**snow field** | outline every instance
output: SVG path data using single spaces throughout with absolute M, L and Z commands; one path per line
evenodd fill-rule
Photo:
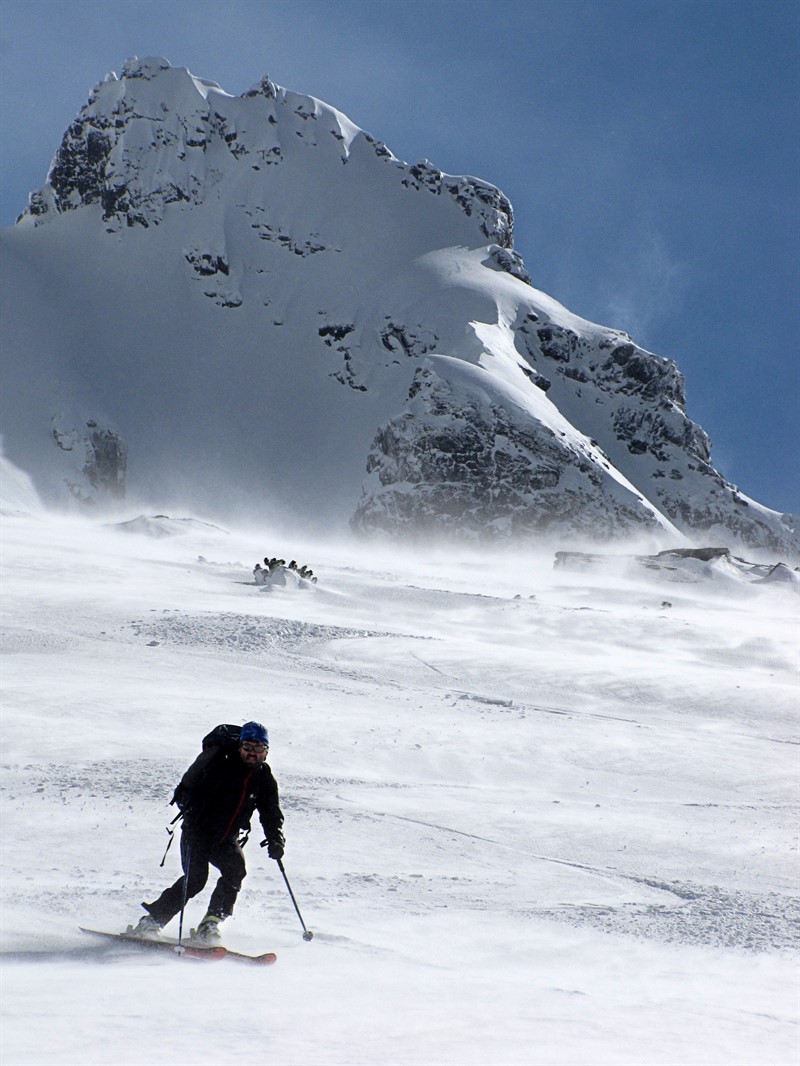
M 200 530 L 154 541 L 75 519 L 6 517 L 3 551 L 3 1060 L 5 1064 L 205 1063 L 368 1064 L 697 1064 L 787 1066 L 797 1058 L 797 594 L 790 588 L 759 588 L 714 580 L 678 586 L 554 573 L 551 559 L 367 551 L 364 546 L 279 545 L 274 538 Z M 121 930 L 179 872 L 175 847 L 160 870 L 172 789 L 212 724 L 249 718 L 267 724 L 286 817 L 286 868 L 314 941 L 306 943 L 280 876 L 253 836 L 246 850 L 249 874 L 225 936 L 232 949 L 278 951 L 278 966 L 266 970 L 109 950 L 76 931 L 79 924 Z M 250 572 L 255 560 L 276 550 L 311 564 L 321 580 L 316 589 L 259 591 Z M 201 917 L 207 891 L 189 907 L 188 924 Z

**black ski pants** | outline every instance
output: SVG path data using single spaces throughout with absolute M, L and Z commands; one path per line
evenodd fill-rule
M 207 912 L 223 919 L 231 914 L 246 873 L 246 868 L 242 848 L 234 842 L 217 843 L 200 836 L 187 834 L 184 830 L 181 839 L 181 858 L 184 874 L 152 903 L 143 906 L 163 927 L 180 911 L 183 904 L 200 893 L 207 883 L 210 864 L 219 869 L 220 876 L 211 896 Z

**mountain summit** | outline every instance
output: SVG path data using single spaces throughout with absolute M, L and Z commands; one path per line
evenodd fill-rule
M 417 535 L 438 532 L 476 538 L 554 532 L 604 538 L 639 530 L 712 539 L 798 554 L 797 523 L 746 498 L 711 465 L 709 438 L 685 413 L 684 380 L 673 362 L 640 349 L 627 334 L 581 320 L 534 286 L 513 244 L 513 208 L 500 190 L 483 180 L 444 174 L 426 160 L 409 165 L 339 112 L 318 100 L 277 87 L 266 77 L 239 98 L 159 57 L 132 60 L 100 84 L 65 134 L 47 179 L 15 226 L 3 233 L 6 363 L 2 421 L 6 458 L 29 474 L 44 500 L 129 500 L 297 520 L 330 528 Z

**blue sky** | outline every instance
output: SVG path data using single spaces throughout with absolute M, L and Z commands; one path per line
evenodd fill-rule
M 409 162 L 426 157 L 448 173 L 471 173 L 501 186 L 516 208 L 516 242 L 536 285 L 585 318 L 626 330 L 643 346 L 675 360 L 687 378 L 688 413 L 710 433 L 715 464 L 746 493 L 776 509 L 800 512 L 800 271 L 800 5 L 786 0 L 195 0 L 1 0 L 0 22 L 0 224 L 11 225 L 33 189 L 41 185 L 60 138 L 95 83 L 131 55 L 160 55 L 239 94 L 268 72 L 276 83 L 330 102 Z

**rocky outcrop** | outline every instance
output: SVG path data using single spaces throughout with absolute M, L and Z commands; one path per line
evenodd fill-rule
M 641 576 L 677 583 L 717 582 L 761 585 L 772 584 L 800 588 L 800 571 L 793 570 L 784 563 L 762 563 L 749 561 L 735 554 L 728 547 L 704 547 L 705 548 L 669 549 L 650 555 L 610 555 L 572 551 L 556 551 L 554 562 L 555 569 L 581 573 L 590 571 Z M 670 608 L 672 604 L 664 600 L 661 608 Z
M 711 460 L 711 443 L 706 432 L 686 415 L 685 379 L 674 362 L 638 347 L 627 334 L 598 327 L 579 329 L 560 323 L 538 312 L 520 316 L 514 328 L 515 347 L 535 373 L 546 373 L 549 386 L 548 396 L 575 427 L 596 438 L 614 466 L 642 491 L 673 524 L 693 538 L 731 537 L 740 545 L 756 545 L 770 552 L 785 553 L 793 558 L 800 554 L 800 524 L 790 515 L 778 515 L 749 500 L 714 467 Z
M 502 249 L 510 249 L 513 245 L 513 209 L 507 197 L 493 185 L 471 177 L 454 177 L 443 173 L 426 159 L 410 166 L 403 164 L 406 173 L 401 179 L 403 186 L 418 190 L 425 190 L 437 196 L 448 195 L 468 217 L 475 215 L 479 222 L 483 236 L 495 243 Z M 512 258 L 507 261 L 517 263 L 519 257 Z
M 366 466 L 371 478 L 351 524 L 357 532 L 405 532 L 416 535 L 439 531 L 470 539 L 541 534 L 561 528 L 605 539 L 635 528 L 664 529 L 659 517 L 635 491 L 610 477 L 600 457 L 591 447 L 568 440 L 566 432 L 543 425 L 517 404 L 494 391 L 482 371 L 439 356 L 417 370 L 404 412 L 377 431 Z
M 63 416 L 55 416 L 52 421 L 52 436 L 56 445 L 69 459 L 69 472 L 64 477 L 64 482 L 73 498 L 83 504 L 99 503 L 124 500 L 127 465 L 127 445 L 116 430 L 93 419 L 76 428 L 66 428 Z

